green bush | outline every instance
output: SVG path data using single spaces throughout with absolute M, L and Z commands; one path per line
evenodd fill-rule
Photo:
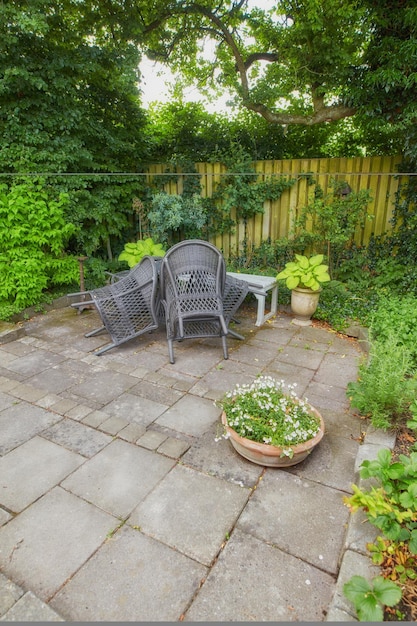
M 0 185 L 0 302 L 3 307 L 8 304 L 21 309 L 38 303 L 44 291 L 55 286 L 76 283 L 79 275 L 79 266 L 76 258 L 65 253 L 65 245 L 75 230 L 74 226 L 65 222 L 63 215 L 68 199 L 67 194 L 61 194 L 55 198 L 49 196 L 42 181 L 30 181 L 9 187 L 5 184 Z
M 386 430 L 391 427 L 397 422 L 403 420 L 409 406 L 417 392 L 417 375 L 409 376 L 412 360 L 410 352 L 406 346 L 400 344 L 396 336 L 392 333 L 383 341 L 371 341 L 369 362 L 364 361 L 360 364 L 358 380 L 347 385 L 347 392 L 352 406 L 358 409 L 365 416 L 369 416 L 374 427 Z
M 417 297 L 413 295 L 405 295 L 403 296 L 390 296 L 381 298 L 377 308 L 374 312 L 370 321 L 370 327 L 371 337 L 376 341 L 383 342 L 393 335 L 395 335 L 397 344 L 406 348 L 410 357 L 410 371 L 417 369 Z

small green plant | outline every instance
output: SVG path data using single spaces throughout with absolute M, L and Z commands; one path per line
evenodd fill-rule
M 362 576 L 355 575 L 344 585 L 343 590 L 346 597 L 351 601 L 355 608 L 359 621 L 370 621 L 368 622 L 383 621 L 384 614 L 383 611 L 384 606 L 392 607 L 400 601 L 402 595 L 401 590 L 395 583 L 380 576 L 373 578 L 371 584 Z
M 378 306 L 374 312 L 370 324 L 370 332 L 373 339 L 380 341 L 384 341 L 391 335 L 395 335 L 398 345 L 407 347 L 410 357 L 410 371 L 417 368 L 417 296 L 405 294 L 401 296 L 387 296 L 380 298 Z
M 165 256 L 165 250 L 162 245 L 154 242 L 152 238 L 147 238 L 144 240 L 139 240 L 136 242 L 129 242 L 125 244 L 124 249 L 120 254 L 118 258 L 119 261 L 126 261 L 131 269 L 140 262 L 144 256 Z
M 297 236 L 303 239 L 306 245 L 310 246 L 317 251 L 325 251 L 333 269 L 338 263 L 337 257 L 341 254 L 343 249 L 352 245 L 356 230 L 364 227 L 366 220 L 373 218 L 368 213 L 368 206 L 371 199 L 369 190 L 361 190 L 357 193 L 351 190 L 345 181 L 332 180 L 330 186 L 333 190 L 325 195 L 320 185 L 316 185 L 313 196 L 306 207 L 302 208 L 294 225 Z
M 308 258 L 307 256 L 296 254 L 295 261 L 288 262 L 285 267 L 277 276 L 277 280 L 285 280 L 286 287 L 291 290 L 298 287 L 303 288 L 308 288 L 314 291 L 318 291 L 321 287 L 321 284 L 331 280 L 328 271 L 328 265 L 323 264 L 324 256 L 321 254 Z
M 392 455 L 389 449 L 382 449 L 378 451 L 377 459 L 372 461 L 366 460 L 361 464 L 360 476 L 364 479 L 373 478 L 377 483 L 368 490 L 362 490 L 357 485 L 352 485 L 353 495 L 344 498 L 345 503 L 353 513 L 361 507 L 366 513 L 368 521 L 384 533 L 385 537 L 393 541 L 407 541 L 411 554 L 417 554 L 417 453 L 413 452 L 410 456 L 400 455 L 398 461 L 392 463 Z
M 347 384 L 347 394 L 353 407 L 357 408 L 364 416 L 370 417 L 373 427 L 385 430 L 403 420 L 409 406 L 417 393 L 417 377 L 409 375 L 411 367 L 411 358 L 409 350 L 403 345 L 399 345 L 397 337 L 392 334 L 384 341 L 371 341 L 369 360 L 363 360 L 359 367 L 358 380 Z
M 417 579 L 416 560 L 415 556 L 410 553 L 408 543 L 403 541 L 397 542 L 378 536 L 374 543 L 367 544 L 373 563 L 383 568 L 384 572 L 384 577 L 403 584 Z
M 409 411 L 410 411 L 412 417 L 406 423 L 407 427 L 411 430 L 417 430 L 417 401 L 415 398 L 411 403 L 409 407 Z

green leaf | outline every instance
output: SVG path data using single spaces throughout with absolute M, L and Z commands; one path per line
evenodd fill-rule
M 411 536 L 409 540 L 408 546 L 411 553 L 417 555 L 417 529 L 415 529 L 411 532 Z
M 294 276 L 289 276 L 286 281 L 286 284 L 287 288 L 291 290 L 295 288 L 299 285 L 299 281 L 300 282 L 298 278 Z
M 358 602 L 360 603 L 363 599 L 371 590 L 370 584 L 368 582 L 364 577 L 358 575 L 354 575 L 343 587 L 343 591 L 345 595 L 356 607 Z
M 302 255 L 296 254 L 295 256 L 298 262 L 298 264 L 301 268 L 305 270 L 309 268 L 309 261 L 307 257 Z
M 323 254 L 319 254 L 312 257 L 311 257 L 309 261 L 310 265 L 315 267 L 319 265 L 323 262 L 324 256 Z M 327 265 L 326 268 L 327 270 Z
M 397 584 L 390 580 L 385 579 L 380 576 L 373 579 L 374 591 L 376 598 L 384 605 L 391 607 L 398 603 L 401 600 L 402 594 L 401 590 Z
M 373 622 L 383 621 L 383 610 L 381 606 L 373 595 L 369 595 L 364 597 L 359 607 L 357 607 L 357 614 L 360 621 Z

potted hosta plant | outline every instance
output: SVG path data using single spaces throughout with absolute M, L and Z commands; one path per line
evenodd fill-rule
M 223 436 L 230 439 L 232 446 L 245 458 L 260 465 L 275 467 L 292 466 L 304 460 L 321 440 L 324 433 L 324 423 L 321 414 L 305 400 L 298 398 L 294 390 L 295 385 L 285 386 L 284 381 L 278 381 L 269 376 L 260 376 L 249 384 L 238 385 L 223 398 L 219 403 L 223 411 L 221 418 L 224 430 Z
M 165 249 L 161 244 L 154 242 L 152 238 L 147 238 L 145 239 L 126 243 L 123 250 L 118 257 L 118 261 L 126 261 L 129 267 L 132 268 L 141 261 L 144 256 L 152 256 L 163 257 L 165 254 Z
M 287 288 L 291 290 L 291 309 L 295 316 L 294 323 L 303 326 L 311 324 L 311 318 L 317 309 L 320 293 L 322 289 L 322 284 L 331 280 L 328 270 L 328 265 L 323 264 L 324 256 L 320 254 L 308 258 L 307 256 L 296 254 L 295 260 L 287 263 L 285 267 L 277 276 L 277 280 L 284 280 Z

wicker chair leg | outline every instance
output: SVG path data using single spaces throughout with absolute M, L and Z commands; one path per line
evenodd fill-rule
M 222 339 L 223 349 L 224 359 L 227 360 L 228 358 L 228 354 L 227 339 L 226 335 L 222 335 Z
M 108 344 L 94 353 L 97 357 L 98 356 L 111 349 L 115 347 L 116 347 L 117 344 L 113 343 L 109 343 L 111 344 Z
M 86 337 L 92 337 L 106 330 L 105 326 L 101 326 L 100 328 L 95 329 L 84 335 Z
M 168 339 L 168 347 L 170 363 L 173 364 L 175 363 L 174 352 L 173 343 L 172 339 Z
M 244 336 L 229 328 L 228 330 L 228 334 L 235 338 L 240 340 L 244 340 L 245 338 Z

